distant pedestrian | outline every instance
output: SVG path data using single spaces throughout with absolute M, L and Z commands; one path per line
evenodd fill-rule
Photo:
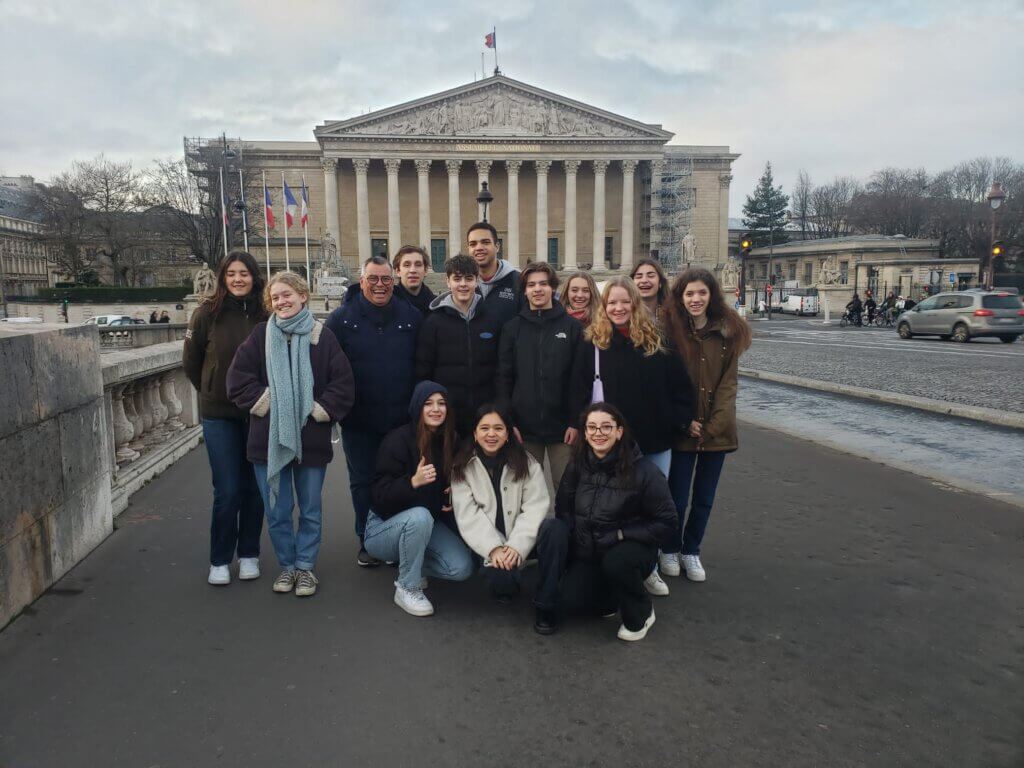
M 864 309 L 867 313 L 867 320 L 869 327 L 873 322 L 877 307 L 877 305 L 870 290 L 866 292 L 866 297 L 863 306 Z
M 556 519 L 544 524 L 541 534 L 545 546 L 538 547 L 541 572 L 564 568 L 556 601 L 538 601 L 535 630 L 542 635 L 554 632 L 562 615 L 573 614 L 597 616 L 621 614 L 618 638 L 627 641 L 643 640 L 656 619 L 644 577 L 656 568 L 658 547 L 670 534 L 675 522 L 675 510 L 665 476 L 647 459 L 643 458 L 631 439 L 629 427 L 620 410 L 608 403 L 593 403 L 582 415 L 584 439 L 579 442 L 559 488 L 555 503 Z
M 265 304 L 274 312 L 270 320 L 257 326 L 238 350 L 227 375 L 228 394 L 237 406 L 251 413 L 247 453 L 253 465 L 263 498 L 270 536 L 281 571 L 273 585 L 274 592 L 311 596 L 316 592 L 319 581 L 314 572 L 322 538 L 322 490 L 327 464 L 332 460 L 331 425 L 347 416 L 356 396 L 351 368 L 333 333 L 314 318 L 308 307 L 309 289 L 305 280 L 296 273 L 285 271 L 271 277 L 264 293 Z M 299 512 L 297 532 L 293 518 L 293 502 L 297 497 Z
M 656 324 L 661 328 L 663 323 L 662 312 L 662 306 L 668 293 L 668 279 L 661 264 L 657 260 L 650 258 L 644 258 L 639 260 L 632 270 L 630 276 L 636 285 L 642 299 L 644 307 L 649 311 Z
M 579 271 L 569 275 L 561 292 L 559 299 L 569 315 L 581 323 L 582 327 L 586 329 L 601 310 L 600 296 L 596 283 L 588 272 Z
M 738 383 L 738 360 L 751 343 L 751 331 L 745 320 L 728 307 L 720 285 L 712 272 L 702 268 L 690 268 L 681 273 L 673 283 L 666 304 L 666 329 L 683 358 L 696 393 L 696 410 L 685 436 L 677 440 L 673 450 L 669 483 L 675 504 L 678 525 L 659 559 L 661 573 L 672 576 L 680 575 L 680 560 L 690 581 L 705 581 L 706 573 L 700 559 L 700 549 L 713 505 L 726 454 L 737 450 L 736 395 Z
M 414 364 L 417 336 L 423 318 L 418 309 L 394 295 L 395 282 L 392 267 L 385 258 L 373 256 L 365 262 L 359 282 L 349 290 L 347 300 L 327 318 L 326 326 L 335 335 L 351 366 L 355 381 L 355 404 L 341 422 L 342 439 L 355 518 L 355 532 L 359 542 L 356 564 L 366 567 L 379 566 L 379 561 L 368 554 L 364 546 L 364 535 L 378 450 L 385 435 L 406 421 L 410 397 L 416 382 Z
M 162 324 L 169 324 L 171 321 L 168 313 L 166 310 L 161 312 L 158 322 Z
M 467 579 L 474 573 L 471 552 L 459 535 L 453 518 L 448 484 L 456 446 L 456 436 L 448 405 L 447 390 L 435 382 L 422 380 L 414 389 L 408 407 L 409 422 L 389 432 L 383 440 L 378 454 L 372 495 L 373 503 L 367 520 L 365 542 L 368 551 L 377 559 L 398 561 L 394 603 L 413 616 L 431 616 L 435 609 L 424 593 L 427 576 L 458 582 Z
M 160 321 L 157 313 L 154 309 L 151 313 L 149 320 L 149 324 L 156 324 Z
M 862 326 L 862 322 L 861 318 L 863 310 L 863 304 L 858 293 L 855 292 L 850 302 L 848 302 L 845 308 L 851 323 L 858 326 Z
M 395 294 L 397 298 L 403 299 L 419 310 L 422 315 L 426 315 L 429 311 L 429 305 L 437 297 L 424 282 L 425 275 L 429 268 L 429 258 L 424 249 L 418 246 L 406 245 L 399 249 L 395 255 L 393 262 L 394 271 L 398 280 L 395 285 Z
M 230 566 L 236 555 L 239 559 L 239 579 L 258 579 L 261 531 L 263 524 L 263 504 L 252 465 L 245 456 L 250 423 L 248 414 L 234 404 L 228 396 L 226 377 L 236 351 L 257 325 L 267 317 L 261 297 L 264 285 L 256 260 L 245 251 L 231 251 L 218 268 L 214 293 L 193 312 L 185 338 L 183 352 L 183 369 L 197 392 L 204 442 L 211 470 L 213 489 L 210 535 L 210 585 L 230 584 Z

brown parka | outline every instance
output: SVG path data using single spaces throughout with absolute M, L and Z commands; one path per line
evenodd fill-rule
M 691 329 L 687 332 L 694 334 L 698 344 L 699 359 L 692 362 L 683 357 L 695 391 L 696 411 L 695 419 L 703 425 L 703 436 L 701 440 L 687 436 L 678 440 L 674 446 L 675 450 L 689 452 L 730 452 L 738 449 L 738 441 L 736 419 L 736 399 L 739 352 L 735 339 L 731 338 L 727 328 L 719 321 L 708 323 L 702 330 Z

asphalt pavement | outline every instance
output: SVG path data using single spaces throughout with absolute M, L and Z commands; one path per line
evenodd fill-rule
M 873 389 L 982 407 L 1024 412 L 1024 388 L 1020 385 L 1024 370 L 1024 341 L 1006 345 L 997 339 L 976 339 L 964 345 L 925 336 L 902 341 L 893 329 L 858 327 L 840 328 L 835 322 L 826 326 L 819 317 L 797 319 L 787 315 L 773 320 L 759 319 L 753 321 L 754 343 L 741 361 L 744 367 Z
M 740 451 L 728 459 L 703 554 L 709 580 L 702 586 L 671 578 L 672 595 L 656 601 L 657 622 L 645 642 L 627 644 L 615 639 L 616 620 L 573 621 L 551 638 L 533 634 L 528 600 L 504 607 L 491 602 L 478 578 L 463 584 L 432 583 L 428 592 L 438 611 L 431 619 L 410 618 L 391 604 L 393 570 L 357 568 L 342 460 L 329 471 L 320 593 L 309 600 L 271 593 L 274 557 L 265 536 L 262 579 L 216 588 L 205 584 L 210 492 L 205 452 L 200 447 L 135 496 L 112 537 L 0 634 L 0 767 L 314 766 L 787 766 L 931 766 L 1007 768 L 1024 764 L 1024 559 L 1021 509 L 744 423 Z

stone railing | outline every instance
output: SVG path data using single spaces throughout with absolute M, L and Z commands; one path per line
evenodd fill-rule
M 105 351 L 101 358 L 104 391 L 113 444 L 110 448 L 115 469 L 112 478 L 112 504 L 115 517 L 127 506 L 130 495 L 198 444 L 201 434 L 196 395 L 182 368 L 182 341 L 167 341 L 137 348 Z
M 172 324 L 123 325 L 104 327 L 98 327 L 101 349 L 105 351 L 112 349 L 130 349 L 150 346 L 168 342 L 184 340 L 188 324 Z

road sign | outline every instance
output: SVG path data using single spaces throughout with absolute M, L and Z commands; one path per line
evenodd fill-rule
M 957 277 L 956 273 L 950 273 L 949 276 L 949 281 L 951 285 L 955 285 L 957 281 Z

